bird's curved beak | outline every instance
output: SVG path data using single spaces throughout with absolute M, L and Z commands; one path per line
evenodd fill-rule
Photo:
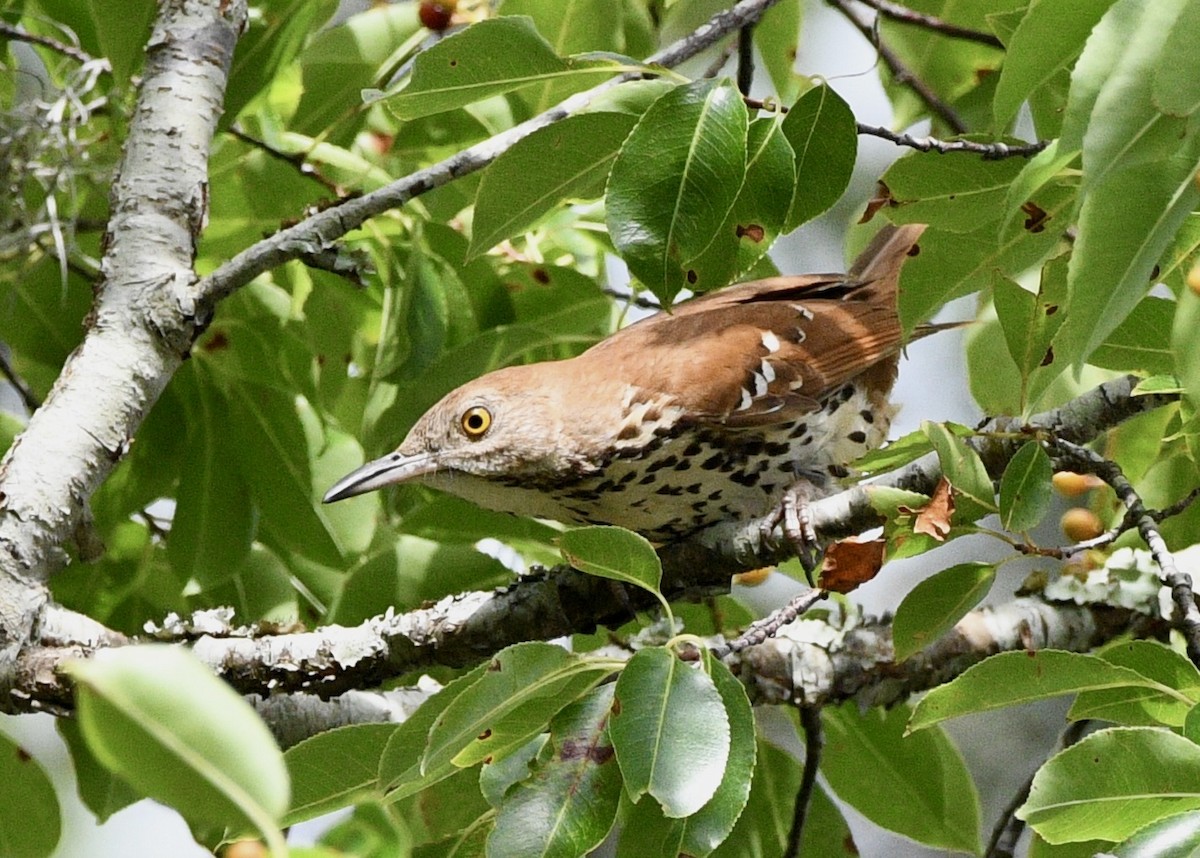
M 396 452 L 369 462 L 345 476 L 334 484 L 323 497 L 323 503 L 330 503 L 362 494 L 389 485 L 405 482 L 434 472 L 438 465 L 436 456 L 426 453 L 409 456 Z

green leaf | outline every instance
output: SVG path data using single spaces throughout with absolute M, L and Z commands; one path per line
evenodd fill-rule
M 860 713 L 853 703 L 821 712 L 827 740 L 820 770 L 838 797 L 878 825 L 935 848 L 979 853 L 979 799 L 962 757 L 944 733 L 940 731 L 904 736 L 904 726 L 909 710 L 903 704 L 885 712 L 877 707 Z
M 1186 858 L 1200 853 L 1200 813 L 1192 811 L 1163 818 L 1141 829 L 1116 847 L 1106 850 L 1116 858 Z
M 1033 778 L 1028 799 L 1016 813 L 1051 844 L 1091 839 L 1122 841 L 1147 824 L 1182 811 L 1200 809 L 1200 746 L 1161 728 L 1113 728 L 1094 733 L 1048 760 Z
M 531 18 L 537 30 L 548 42 L 558 56 L 589 52 L 623 52 L 625 47 L 623 29 L 625 14 L 620 5 L 607 0 L 576 0 L 548 3 L 543 0 L 505 0 L 500 9 L 502 16 L 523 15 Z M 522 93 L 532 113 L 541 113 L 589 82 L 569 81 L 547 82 Z
M 596 689 L 558 713 L 551 724 L 552 755 L 546 761 L 534 767 L 532 777 L 508 790 L 496 816 L 495 826 L 487 841 L 487 854 L 493 858 L 539 856 L 570 858 L 586 854 L 606 837 L 616 818 L 621 796 L 621 775 L 607 731 L 614 686 L 609 684 Z
M 878 474 L 904 466 L 934 451 L 934 447 L 925 431 L 917 430 L 890 442 L 885 446 L 866 454 L 854 462 L 854 469 L 865 474 Z M 968 437 L 974 434 L 970 428 L 959 424 L 945 423 L 944 426 L 959 437 Z
M 433 724 L 421 764 L 422 773 L 437 771 L 449 762 L 458 767 L 467 767 L 490 757 L 497 758 L 523 744 L 540 732 L 557 712 L 592 688 L 621 665 L 610 660 L 575 656 L 558 646 L 540 642 L 525 642 L 508 647 L 495 656 L 479 679 L 450 703 Z
M 146 0 L 88 0 L 103 56 L 109 60 L 115 80 L 123 87 L 128 85 L 131 75 L 141 68 L 156 12 L 156 4 Z
M 758 763 L 752 785 L 750 799 L 733 832 L 712 855 L 716 858 L 758 858 L 782 854 L 787 840 L 801 774 L 801 766 L 792 756 L 767 742 L 759 740 Z M 854 858 L 859 852 L 844 818 L 823 787 L 819 784 L 813 793 L 799 855 Z M 642 858 L 642 853 L 634 852 L 631 858 Z M 668 858 L 677 858 L 677 853 L 670 853 Z
M 444 39 L 416 56 L 410 81 L 398 94 L 388 97 L 387 104 L 401 119 L 408 120 L 448 110 L 538 83 L 544 84 L 574 78 L 599 80 L 622 70 L 616 62 L 605 60 L 563 59 L 536 30 L 531 19 L 519 15 L 484 19 Z
M 1085 198 L 1079 215 L 1079 236 L 1071 257 L 1069 272 L 1069 302 L 1065 309 L 1065 320 L 1054 342 L 1059 358 L 1078 366 L 1121 324 L 1149 289 L 1155 267 L 1189 213 L 1200 203 L 1200 190 L 1194 181 L 1200 140 L 1192 139 L 1192 149 L 1170 159 L 1140 164 L 1109 172 L 1104 181 L 1094 186 Z M 1122 212 L 1119 218 L 1112 217 L 1113 210 Z
M 748 134 L 748 152 L 745 179 L 732 209 L 704 252 L 691 263 L 698 279 L 687 288 L 700 292 L 724 286 L 737 276 L 748 272 L 764 256 L 783 229 L 795 182 L 792 150 L 782 131 L 780 122 L 775 119 L 756 119 L 750 124 Z
M 56 729 L 70 751 L 71 761 L 78 785 L 79 795 L 85 805 L 96 817 L 101 824 L 119 811 L 144 798 L 127 783 L 104 766 L 91 751 L 76 719 L 60 718 L 55 721 Z
M 1091 355 L 1087 361 L 1093 365 L 1122 372 L 1136 372 L 1166 375 L 1174 370 L 1174 362 L 1169 342 L 1164 340 L 1163 333 L 1171 327 L 1178 306 L 1175 301 L 1154 297 L 1146 297 L 1139 302 L 1125 319 Z
M 622 113 L 588 113 L 566 118 L 523 138 L 502 154 L 484 173 L 477 192 L 468 261 L 504 240 L 524 232 L 546 213 L 567 198 L 593 198 L 602 195 L 612 162 L 636 121 L 636 117 Z
M 1081 692 L 1073 703 L 1068 716 L 1071 720 L 1092 719 L 1105 720 L 1127 726 L 1154 726 L 1160 724 L 1175 727 L 1183 726 L 1196 701 L 1200 699 L 1200 673 L 1183 655 L 1156 641 L 1124 641 L 1096 653 L 1108 662 L 1130 669 L 1186 696 L 1187 701 L 1149 688 L 1125 688 Z
M 997 510 L 991 480 L 979 455 L 951 430 L 945 426 L 925 420 L 921 427 L 937 453 L 943 474 L 955 490 L 957 503 L 956 517 L 966 521 L 974 521 L 986 514 Z
M 996 126 L 1004 127 L 1014 118 L 1020 106 L 1031 94 L 1051 81 L 1060 70 L 1069 68 L 1083 50 L 1086 39 L 1114 0 L 1033 0 L 1013 35 L 1006 43 L 1007 52 L 993 99 Z
M 986 563 L 970 562 L 949 567 L 922 581 L 913 588 L 897 608 L 893 624 L 893 640 L 896 662 L 902 661 L 935 641 L 951 628 L 986 596 L 995 578 L 995 566 Z
M 1001 522 L 1005 529 L 1015 533 L 1024 533 L 1038 524 L 1045 515 L 1052 501 L 1051 480 L 1053 469 L 1049 458 L 1038 442 L 1030 441 L 1021 447 L 1007 466 L 1000 482 L 999 503 Z
M 1048 261 L 1043 269 L 1037 294 L 1026 290 L 1010 279 L 997 274 L 993 286 L 993 303 L 1008 351 L 1021 376 L 1021 409 L 1024 414 L 1037 403 L 1051 381 L 1062 373 L 1063 364 L 1057 361 L 1050 346 L 1066 315 L 1060 311 L 1067 301 L 1067 257 L 1063 256 Z
M 173 569 L 182 581 L 196 581 L 204 591 L 232 579 L 249 553 L 254 534 L 256 521 L 246 477 L 231 461 L 227 447 L 230 418 L 229 404 L 222 392 L 205 372 L 196 372 L 197 382 L 191 388 L 195 393 L 188 406 L 188 455 L 182 458 L 175 512 L 167 539 L 167 555 Z
M 649 541 L 633 532 L 615 526 L 591 526 L 572 529 L 563 533 L 559 543 L 564 560 L 573 567 L 589 574 L 633 584 L 661 597 L 660 589 L 662 572 L 661 562 Z
M 754 43 L 779 101 L 786 103 L 794 101 L 807 82 L 795 69 L 804 4 L 799 0 L 782 0 L 769 8 L 761 17 L 753 32 Z
M 1200 81 L 1194 72 L 1200 63 L 1195 39 L 1188 37 L 1200 31 L 1200 5 L 1192 0 L 1186 0 L 1178 17 L 1167 33 L 1167 38 L 1155 69 L 1152 94 L 1156 107 L 1165 113 L 1176 116 L 1188 116 L 1200 109 Z
M 284 755 L 292 786 L 291 803 L 282 824 L 289 826 L 353 804 L 365 798 L 380 794 L 379 764 L 389 740 L 400 726 L 392 723 L 350 725 L 323 732 L 302 741 L 287 750 Z
M 609 730 L 629 795 L 636 801 L 647 792 L 658 801 L 667 817 L 684 818 L 700 810 L 715 794 L 722 781 L 730 750 L 730 724 L 719 692 L 708 674 L 684 663 L 664 647 L 642 649 L 631 658 L 616 683 L 616 698 Z
M 280 845 L 279 821 L 288 807 L 289 779 L 282 755 L 265 725 L 242 698 L 184 649 L 155 644 L 99 651 L 89 660 L 69 663 L 67 670 L 75 682 L 80 723 L 90 748 L 103 763 L 143 793 L 174 808 L 190 821 L 231 827 L 238 833 L 256 832 Z
M 268 387 L 234 382 L 231 386 L 233 414 L 229 427 L 234 456 L 262 514 L 263 539 L 269 544 L 300 553 L 320 563 L 335 567 L 343 566 L 344 551 L 336 529 L 319 501 L 318 488 L 313 482 L 304 427 L 297 412 L 294 397 Z
M 1123 688 L 1146 688 L 1185 701 L 1185 696 L 1132 670 L 1108 662 L 1096 656 L 1055 650 L 1042 650 L 1035 652 L 1007 652 L 996 654 L 973 666 L 952 681 L 929 692 L 916 706 L 908 729 L 915 732 L 950 718 L 1083 691 Z
M 438 767 L 423 768 L 422 762 L 430 730 L 450 705 L 475 684 L 489 667 L 485 662 L 452 681 L 420 706 L 394 731 L 384 747 L 379 763 L 379 783 L 385 792 L 387 801 L 394 802 L 415 794 L 426 787 L 455 773 L 458 769 L 446 758 Z
M 49 858 L 54 852 L 61 836 L 61 820 L 58 800 L 51 782 L 44 769 L 31 754 L 7 736 L 0 732 L 0 780 L 4 785 L 4 801 L 0 803 L 0 854 L 14 858 Z
M 852 175 L 857 153 L 857 127 L 853 113 L 844 100 L 827 85 L 821 84 L 810 89 L 795 102 L 784 119 L 782 129 L 795 154 L 796 176 L 796 189 L 783 231 L 790 232 L 833 206 L 845 191 Z
M 983 224 L 994 221 L 1004 216 L 1010 186 L 1025 165 L 1021 159 L 986 160 L 977 158 L 958 159 L 951 162 L 937 152 L 915 152 L 896 161 L 886 172 L 881 180 L 889 189 L 890 203 L 887 213 L 889 219 L 896 223 L 926 223 L 934 227 L 958 233 L 975 231 Z
M 1196 333 L 1200 328 L 1200 295 L 1186 288 L 1180 295 L 1172 329 L 1171 344 L 1175 362 L 1175 371 L 1182 386 L 1193 403 L 1200 403 L 1200 350 L 1196 346 Z
M 700 273 L 691 268 L 691 262 L 705 250 L 731 210 L 741 189 L 745 173 L 748 114 L 740 96 L 730 83 L 703 80 L 668 91 L 642 115 L 612 166 L 607 193 L 607 228 L 615 246 L 635 276 L 666 304 L 684 288 L 700 279 Z
M 754 715 L 743 685 L 722 662 L 706 652 L 703 657 L 721 699 L 730 724 L 730 745 L 729 756 L 721 782 L 712 798 L 696 812 L 682 820 L 681 852 L 693 856 L 708 855 L 729 837 L 749 798 L 756 760 L 756 735 Z
M 361 109 L 361 90 L 376 85 L 376 75 L 398 47 L 422 34 L 415 4 L 402 3 L 375 6 L 348 18 L 337 26 L 326 28 L 315 36 L 300 56 L 303 92 L 292 119 L 291 128 L 297 132 L 343 145 L 350 144 L 359 125 L 343 121 L 347 115 Z

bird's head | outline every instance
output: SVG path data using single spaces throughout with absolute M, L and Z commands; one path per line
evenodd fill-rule
M 489 479 L 512 477 L 558 467 L 557 457 L 562 455 L 561 445 L 555 443 L 561 428 L 557 424 L 559 409 L 553 407 L 554 385 L 546 385 L 547 378 L 532 378 L 527 365 L 496 371 L 453 390 L 420 417 L 395 452 L 369 462 L 342 478 L 326 494 L 323 502 L 330 503 L 390 485 L 411 482 L 425 482 L 453 490 L 452 482 L 459 474 Z

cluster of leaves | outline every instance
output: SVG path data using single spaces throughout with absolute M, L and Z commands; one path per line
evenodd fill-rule
M 461 178 L 346 236 L 347 253 L 370 262 L 365 286 L 292 261 L 230 297 L 146 421 L 131 452 L 90 504 L 107 551 L 96 564 L 72 566 L 52 582 L 57 600 L 125 632 L 170 612 L 232 604 L 240 619 L 352 624 L 390 608 L 510 580 L 509 569 L 474 546 L 498 538 L 533 563 L 557 560 L 559 530 L 488 513 L 414 487 L 322 508 L 318 498 L 335 478 L 393 445 L 423 410 L 456 385 L 504 364 L 574 355 L 613 326 L 604 260 L 614 252 L 659 302 L 772 271 L 771 242 L 828 208 L 844 193 L 856 155 L 855 117 L 833 90 L 793 74 L 802 3 L 781 0 L 753 36 L 776 95 L 771 109 L 751 111 L 728 79 L 699 77 L 711 54 L 675 73 L 617 84 L 576 113 L 517 142 L 481 173 Z M 604 640 L 577 635 L 575 654 L 541 643 L 518 644 L 448 684 L 404 724 L 343 727 L 281 754 L 251 721 L 241 701 L 217 694 L 181 657 L 139 648 L 79 669 L 80 725 L 65 724 L 85 802 L 103 819 L 144 793 L 179 807 L 205 842 L 256 831 L 277 846 L 279 826 L 354 803 L 356 814 L 325 837 L 328 847 L 382 854 L 529 854 L 583 854 L 623 820 L 622 853 L 745 855 L 753 843 L 782 844 L 800 772 L 790 757 L 758 736 L 742 686 L 689 638 L 641 647 L 628 661 L 592 653 Z M 1192 341 L 1200 300 L 1184 282 L 1200 245 L 1198 0 L 998 0 L 970 5 L 920 0 L 912 8 L 999 37 L 1003 50 L 887 20 L 878 36 L 985 141 L 1006 139 L 1023 104 L 1045 151 L 1029 161 L 913 152 L 883 175 L 878 213 L 892 221 L 931 224 L 904 275 L 900 315 L 910 329 L 953 298 L 981 291 L 984 310 L 967 352 L 974 396 L 989 413 L 1031 414 L 1114 372 L 1138 371 L 1187 396 L 1112 434 L 1107 447 L 1152 506 L 1165 506 L 1195 487 L 1200 364 Z M 365 193 L 496 134 L 602 80 L 647 71 L 646 56 L 730 4 L 716 1 L 506 0 L 481 20 L 429 45 L 412 1 L 374 8 L 327 27 L 337 3 L 262 0 L 238 48 L 211 162 L 211 208 L 195 264 L 201 275 L 333 194 Z M 823 711 L 828 747 L 804 845 L 811 854 L 841 854 L 850 834 L 832 794 L 881 826 L 935 847 L 978 852 L 980 820 L 974 784 L 939 720 L 1043 697 L 1078 692 L 1073 716 L 1116 723 L 1043 767 L 1023 813 L 1038 833 L 1039 855 L 1075 855 L 1191 805 L 1167 797 L 1196 782 L 1195 669 L 1168 647 L 1138 642 L 1091 656 L 1048 653 L 990 660 L 911 709 Z M 1050 460 L 1035 441 L 1022 448 L 996 488 L 959 428 L 929 424 L 861 465 L 880 472 L 934 450 L 947 481 L 934 496 L 876 491 L 891 558 L 922 553 L 998 514 L 1002 528 L 1024 539 L 1049 509 Z M 51 245 L 0 267 L 0 332 L 19 375 L 43 397 L 82 333 L 100 235 L 76 229 L 65 277 Z M 68 31 L 113 69 L 101 79 L 119 132 L 155 4 L 26 0 L 4 14 L 36 34 Z M 947 569 L 912 592 L 895 617 L 897 660 L 914 653 L 974 607 L 991 586 L 996 567 L 972 562 Z M 572 564 L 657 589 L 657 558 L 628 533 L 579 531 L 562 540 Z M 46 854 L 57 837 L 57 803 L 35 767 L 5 764 L 29 789 L 9 810 L 36 839 L 26 854 Z M 677 607 L 690 634 L 737 631 L 746 609 L 722 598 L 720 615 Z M 884 76 L 900 124 L 922 118 L 930 107 L 901 77 Z M 105 191 L 96 179 L 76 185 L 71 217 L 102 224 Z M 1163 525 L 1173 548 L 1196 541 L 1198 510 Z M 96 134 L 91 159 L 113 164 L 121 135 Z M 1109 801 L 1137 797 L 1137 815 L 1097 813 Z M 1120 521 L 1110 496 L 1096 492 L 1095 511 Z M 63 77 L 58 58 L 39 75 Z

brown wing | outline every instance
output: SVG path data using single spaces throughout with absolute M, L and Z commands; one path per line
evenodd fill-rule
M 600 361 L 652 398 L 668 397 L 692 419 L 738 428 L 786 421 L 814 408 L 818 400 L 852 378 L 897 354 L 902 345 L 896 302 L 899 270 L 925 227 L 916 225 L 882 230 L 851 268 L 851 274 L 777 277 L 740 284 L 682 304 L 673 310 L 632 325 L 587 352 L 584 359 Z

